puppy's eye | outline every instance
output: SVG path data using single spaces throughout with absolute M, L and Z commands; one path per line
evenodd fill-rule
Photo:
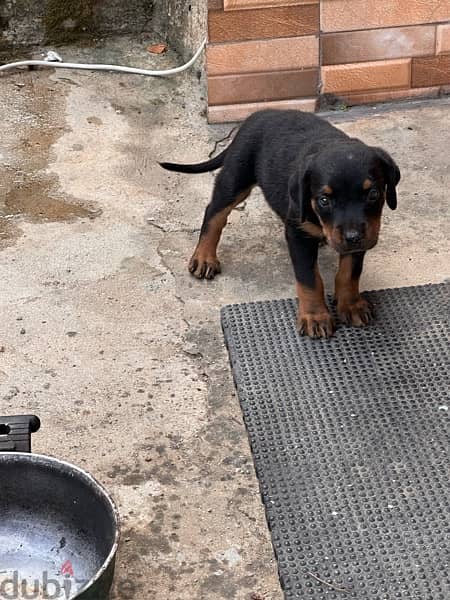
M 368 200 L 373 202 L 377 201 L 380 197 L 380 194 L 378 189 L 376 188 L 372 188 L 369 192 L 368 196 Z
M 331 205 L 331 201 L 329 197 L 325 196 L 322 196 L 318 198 L 317 202 L 319 207 L 322 208 L 326 208 L 330 206 Z

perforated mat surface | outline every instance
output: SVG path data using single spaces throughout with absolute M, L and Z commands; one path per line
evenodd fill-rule
M 323 600 L 354 598 L 361 600 L 384 600 L 393 599 L 448 600 L 450 596 L 449 484 L 450 474 L 448 458 L 449 416 L 450 283 L 386 290 L 366 294 L 376 306 L 377 320 L 366 329 L 340 328 L 332 340 L 312 340 L 299 337 L 295 331 L 296 305 L 293 299 L 227 306 L 222 311 L 222 323 L 250 442 L 286 599 Z

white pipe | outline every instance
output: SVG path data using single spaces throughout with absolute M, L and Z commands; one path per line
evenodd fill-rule
M 206 45 L 206 38 L 202 43 L 200 47 L 191 59 L 185 64 L 179 67 L 166 70 L 149 70 L 123 66 L 102 64 L 67 63 L 63 62 L 40 60 L 30 60 L 11 63 L 0 66 L 0 72 L 15 68 L 33 66 L 42 66 L 50 68 L 59 68 L 87 70 L 106 71 L 118 72 L 148 76 L 163 77 L 174 75 L 183 72 L 192 66 L 198 59 Z

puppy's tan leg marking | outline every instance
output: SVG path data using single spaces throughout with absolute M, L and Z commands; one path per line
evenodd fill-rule
M 297 294 L 299 299 L 298 330 L 301 335 L 306 335 L 312 338 L 329 337 L 333 335 L 334 328 L 334 324 L 325 302 L 323 282 L 316 264 L 314 288 L 308 287 L 297 281 Z
M 371 304 L 359 294 L 359 284 L 360 274 L 354 274 L 354 255 L 340 255 L 339 269 L 336 276 L 335 283 L 335 292 L 339 319 L 344 323 L 358 327 L 366 326 L 373 319 L 373 313 Z
M 199 279 L 213 279 L 215 275 L 221 272 L 221 268 L 220 263 L 217 257 L 217 247 L 224 227 L 226 226 L 228 217 L 234 208 L 246 199 L 251 194 L 252 186 L 238 195 L 235 200 L 223 209 L 212 216 L 206 223 L 205 231 L 200 235 L 198 243 L 194 252 L 189 262 L 189 270 L 193 275 Z

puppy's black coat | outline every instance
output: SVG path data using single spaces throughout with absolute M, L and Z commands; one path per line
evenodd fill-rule
M 160 163 L 165 169 L 188 173 L 200 173 L 223 167 L 216 179 L 212 200 L 206 210 L 197 247 L 190 261 L 189 269 L 196 277 L 211 279 L 221 270 L 216 251 L 222 230 L 232 209 L 246 198 L 254 185 L 260 186 L 268 203 L 284 222 L 287 240 L 296 278 L 299 301 L 299 332 L 314 337 L 327 337 L 333 333 L 334 326 L 324 300 L 323 284 L 317 266 L 318 247 L 321 241 L 327 241 L 340 255 L 340 264 L 336 279 L 336 294 L 339 316 L 345 322 L 361 327 L 372 318 L 371 306 L 359 294 L 359 281 L 365 252 L 377 243 L 382 210 L 385 201 L 392 210 L 397 206 L 396 187 L 400 179 L 400 171 L 390 155 L 380 148 L 368 146 L 359 140 L 350 137 L 327 122 L 312 114 L 295 111 L 266 110 L 255 113 L 245 121 L 229 147 L 209 161 L 192 165 Z

